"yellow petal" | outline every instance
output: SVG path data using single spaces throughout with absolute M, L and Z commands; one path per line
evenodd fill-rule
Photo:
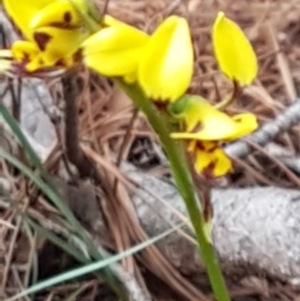
M 258 70 L 257 59 L 254 51 L 250 43 L 239 26 L 231 20 L 225 17 L 224 12 L 219 12 L 213 26 L 213 34 L 212 36 L 215 55 L 221 70 L 225 74 L 232 80 L 237 81 L 241 86 L 250 84 L 257 75 Z
M 35 43 L 30 41 L 16 41 L 12 46 L 12 53 L 15 61 L 23 65 L 25 70 L 29 72 L 33 72 L 41 68 L 45 65 L 43 61 L 42 54 Z
M 131 26 L 116 20 L 110 16 L 106 16 L 104 22 L 105 27 L 87 39 L 82 45 L 84 62 L 88 67 L 101 74 L 107 76 L 122 76 L 126 77 L 132 81 L 135 77 L 138 62 L 141 56 L 144 47 L 148 41 L 149 36 L 141 31 Z
M 187 132 L 177 133 L 172 133 L 170 137 L 177 139 L 193 139 L 207 141 L 226 141 L 233 140 L 254 131 L 258 127 L 256 116 L 250 113 L 244 113 L 231 117 L 215 108 L 202 98 L 200 97 L 190 97 L 184 111 L 181 115 L 187 126 Z
M 12 54 L 15 60 L 19 62 L 25 61 L 29 61 L 31 60 L 38 55 L 39 51 L 40 52 L 36 44 L 30 41 L 17 41 L 13 43 L 12 48 Z
M 41 51 L 46 67 L 53 66 L 61 60 L 67 61 L 79 48 L 80 44 L 87 38 L 88 33 L 80 30 L 72 30 L 64 29 L 53 27 L 43 27 L 34 31 L 34 40 L 38 46 Z
M 38 55 L 31 60 L 27 62 L 24 68 L 27 72 L 32 73 L 37 71 L 46 67 L 48 67 L 43 60 L 43 58 L 40 53 Z
M 26 0 L 28 1 L 22 0 L 3 0 L 3 5 L 5 10 L 10 18 L 11 18 L 13 22 L 26 38 L 29 39 L 31 38 L 31 32 L 29 28 L 29 24 L 36 14 L 42 9 L 53 2 L 53 0 Z
M 102 21 L 103 26 L 108 27 L 114 27 L 121 26 L 121 27 L 125 25 L 128 26 L 133 27 L 129 25 L 109 15 L 105 15 Z
M 63 64 L 68 66 L 73 62 L 72 58 L 73 54 L 77 51 L 80 45 L 88 36 L 88 32 L 80 24 L 80 17 L 72 3 L 73 2 L 85 12 L 88 10 L 85 0 L 26 0 L 22 1 L 12 0 L 5 0 L 3 4 L 6 11 L 16 25 L 21 31 L 27 40 L 35 43 L 40 52 L 38 56 L 28 59 L 25 69 L 32 71 L 44 67 L 51 67 L 58 63 Z M 23 60 L 22 53 L 31 53 L 34 49 L 27 49 L 28 45 L 23 49 L 16 45 L 14 53 L 18 61 Z M 36 48 L 32 45 L 28 47 Z
M 236 126 L 235 134 L 234 132 L 226 141 L 231 141 L 241 137 L 245 135 L 249 134 L 257 129 L 258 125 L 256 116 L 254 114 L 250 113 L 240 113 L 242 114 L 238 114 L 231 117 L 234 122 L 235 122 Z
M 217 147 L 215 149 L 209 152 L 201 150 L 202 149 L 197 148 L 196 153 L 195 168 L 198 173 L 201 173 L 208 177 L 218 177 L 223 176 L 227 174 L 231 171 L 232 167 L 231 161 L 230 160 L 226 155 L 221 148 Z
M 188 145 L 187 151 L 190 152 L 195 152 L 196 150 L 197 145 L 197 141 L 195 140 L 191 140 Z
M 49 26 L 66 27 L 64 28 L 78 27 L 83 24 L 81 17 L 77 11 L 75 7 L 70 0 L 57 0 L 51 3 L 36 13 L 34 17 L 30 21 L 29 28 L 34 29 L 41 27 Z M 88 9 L 86 5 L 85 6 L 85 1 L 79 0 L 71 0 L 76 2 L 76 3 L 83 13 L 87 13 Z
M 140 84 L 147 96 L 157 100 L 165 100 L 174 101 L 184 94 L 191 82 L 193 70 L 193 48 L 188 24 L 185 19 L 175 16 L 171 16 L 164 21 L 158 28 L 151 37 L 145 49 L 143 57 L 139 65 L 138 78 Z

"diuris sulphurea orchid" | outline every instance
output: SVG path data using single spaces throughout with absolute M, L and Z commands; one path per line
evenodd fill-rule
M 223 12 L 219 12 L 213 26 L 212 36 L 214 52 L 218 63 L 221 70 L 228 78 L 242 86 L 251 84 L 257 75 L 258 70 L 257 57 L 249 41 L 239 26 L 234 22 L 226 17 Z
M 187 140 L 189 143 L 188 151 L 193 152 L 195 156 L 195 168 L 197 172 L 214 177 L 222 176 L 228 173 L 232 167 L 230 160 L 223 151 L 219 145 L 223 142 L 228 142 L 237 139 L 254 131 L 258 126 L 256 116 L 250 113 L 242 113 L 231 117 L 225 113 L 220 111 L 215 108 L 200 96 L 185 97 L 174 103 L 170 108 L 175 117 L 183 121 L 185 127 L 185 131 L 170 134 L 172 138 L 177 139 Z
M 161 101 L 174 101 L 185 93 L 191 81 L 193 70 L 193 50 L 189 28 L 186 20 L 177 16 L 171 16 L 162 22 L 155 32 L 150 36 L 139 30 L 122 22 L 116 20 L 107 15 L 104 19 L 104 28 L 86 40 L 82 45 L 84 61 L 88 67 L 105 76 L 121 77 L 128 83 L 136 82 L 140 85 L 147 97 Z
M 86 39 L 89 33 L 82 20 L 77 8 L 80 8 L 83 13 L 87 13 L 88 8 L 85 0 L 47 0 L 31 1 L 4 0 L 3 3 L 5 10 L 16 26 L 21 32 L 26 41 L 20 41 L 15 45 L 12 46 L 12 52 L 17 62 L 23 63 L 26 71 L 33 72 L 41 68 L 54 66 L 57 64 L 68 67 L 73 63 L 73 56 L 78 49 L 80 44 Z M 71 3 L 76 2 L 76 7 Z

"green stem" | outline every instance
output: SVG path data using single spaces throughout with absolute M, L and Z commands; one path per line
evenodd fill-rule
M 205 223 L 201 211 L 201 206 L 197 196 L 187 163 L 185 162 L 182 150 L 178 142 L 170 138 L 170 128 L 165 118 L 160 118 L 162 117 L 160 113 L 144 94 L 138 86 L 134 85 L 125 85 L 121 80 L 116 80 L 118 85 L 132 100 L 137 108 L 143 111 L 156 133 L 157 133 L 170 161 L 171 169 L 179 191 L 185 202 L 187 210 L 195 232 L 196 237 L 203 259 L 205 263 L 210 281 L 216 300 L 221 301 L 230 301 L 227 289 L 212 246 L 207 240 L 205 234 Z

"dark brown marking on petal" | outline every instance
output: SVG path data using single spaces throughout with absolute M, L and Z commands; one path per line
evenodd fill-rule
M 82 27 L 80 25 L 76 25 L 67 23 L 63 21 L 61 22 L 53 22 L 49 24 L 49 26 L 54 27 L 58 29 L 74 30 L 78 30 Z
M 63 20 L 60 22 L 53 22 L 49 24 L 49 26 L 54 27 L 60 29 L 77 30 L 78 30 L 83 26 L 80 24 L 72 24 L 68 23 Z
M 205 151 L 206 150 L 205 147 L 201 141 L 197 141 L 196 144 L 196 148 L 202 151 Z
M 197 141 L 196 146 L 196 148 L 202 151 L 204 151 L 210 153 L 214 152 L 218 147 L 219 149 L 219 144 L 218 142 L 214 142 L 216 143 L 212 145 L 208 148 L 207 146 L 204 145 L 206 144 L 201 141 Z M 210 141 L 210 143 L 212 142 L 214 141 Z
M 29 62 L 30 57 L 28 53 L 24 52 L 22 52 L 22 57 L 21 61 L 23 62 L 27 62 L 25 63 Z
M 243 120 L 242 119 L 241 117 L 234 119 L 234 122 L 239 123 Z
M 65 11 L 63 18 L 66 23 L 71 23 L 72 19 L 72 15 L 68 10 L 66 13 Z
M 24 65 L 24 66 L 28 63 L 30 62 L 30 54 L 25 51 L 22 51 L 22 57 L 19 63 Z
M 153 100 L 153 102 L 157 109 L 161 112 L 167 113 L 168 102 L 161 100 Z
M 47 45 L 53 37 L 49 35 L 50 34 L 36 32 L 35 34 L 34 32 L 34 39 L 38 46 L 41 51 L 45 51 Z
M 65 60 L 61 59 L 59 60 L 55 63 L 56 68 L 57 67 L 64 67 L 65 63 L 64 65 L 64 61 Z

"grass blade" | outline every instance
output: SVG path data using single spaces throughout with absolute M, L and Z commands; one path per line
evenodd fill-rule
M 19 141 L 20 143 L 24 148 L 29 158 L 34 165 L 38 170 L 42 176 L 47 182 L 47 183 L 53 187 L 52 183 L 49 176 L 44 167 L 38 156 L 33 149 L 18 124 L 7 109 L 1 102 L 0 105 L 0 113 L 11 129 Z
M 52 189 L 49 185 L 42 180 L 39 176 L 35 174 L 26 166 L 18 160 L 6 152 L 2 149 L 0 149 L 0 158 L 4 159 L 17 168 L 34 183 L 35 183 L 37 187 L 41 189 L 46 196 L 52 201 L 65 216 L 70 223 L 76 229 L 78 234 L 83 240 L 86 244 L 88 248 L 90 253 L 96 260 L 100 260 L 104 258 L 105 251 L 101 249 L 96 247 L 91 240 L 87 235 L 85 231 L 67 206 L 63 202 L 60 198 Z M 112 273 L 109 269 L 105 269 L 102 273 L 103 278 L 110 286 L 122 300 L 128 300 L 125 293 L 123 289 L 117 282 Z
M 79 277 L 96 271 L 104 268 L 119 261 L 120 261 L 126 257 L 133 255 L 138 252 L 155 243 L 165 237 L 171 234 L 179 228 L 183 226 L 186 223 L 182 223 L 174 228 L 168 230 L 161 234 L 157 236 L 139 244 L 119 254 L 110 257 L 100 261 L 86 265 L 82 267 L 64 273 L 39 283 L 25 290 L 11 298 L 6 301 L 12 301 L 21 298 L 30 294 L 36 293 L 40 291 L 53 286 Z

